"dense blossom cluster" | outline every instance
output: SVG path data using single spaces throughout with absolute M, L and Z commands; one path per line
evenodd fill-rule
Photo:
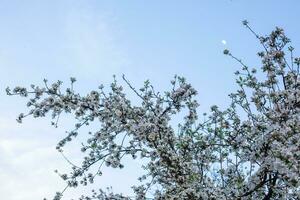
M 242 70 L 236 72 L 237 77 L 236 81 L 239 87 L 238 91 L 229 95 L 232 101 L 228 109 L 222 111 L 216 106 L 211 106 L 211 113 L 205 116 L 203 121 L 199 122 L 197 111 L 199 105 L 195 99 L 197 92 L 184 78 L 175 76 L 171 83 L 172 89 L 162 94 L 155 91 L 148 80 L 141 89 L 134 88 L 123 75 L 123 80 L 130 89 L 141 99 L 141 105 L 133 105 L 126 96 L 121 85 L 115 80 L 110 87 L 110 92 L 105 92 L 102 85 L 98 91 L 92 91 L 85 96 L 78 95 L 73 89 L 73 85 L 76 80 L 71 77 L 71 86 L 63 93 L 60 81 L 51 85 L 44 79 L 45 86 L 41 87 L 32 85 L 30 90 L 22 87 L 17 87 L 12 90 L 7 89 L 8 95 L 18 95 L 30 98 L 27 104 L 30 111 L 26 114 L 20 114 L 16 121 L 21 122 L 25 116 L 43 117 L 50 113 L 53 119 L 52 125 L 57 126 L 60 114 L 64 112 L 73 114 L 77 121 L 74 130 L 70 131 L 57 145 L 57 149 L 61 152 L 65 144 L 77 136 L 80 128 L 94 121 L 99 121 L 101 128 L 93 132 L 89 132 L 89 138 L 81 149 L 86 155 L 83 159 L 81 167 L 73 164 L 70 174 L 59 174 L 67 183 L 67 188 L 93 183 L 95 177 L 102 174 L 102 167 L 123 168 L 126 163 L 122 163 L 125 156 L 144 160 L 144 167 L 145 173 L 139 178 L 141 185 L 132 187 L 136 197 L 131 197 L 102 190 L 92 192 L 91 196 L 82 196 L 79 200 L 104 199 L 145 199 L 150 198 L 159 200 L 168 199 L 208 199 L 222 200 L 237 199 L 241 200 L 256 199 L 300 199 L 300 81 L 299 72 L 300 58 L 294 58 L 292 47 L 287 47 L 289 40 L 282 29 L 278 28 L 266 37 L 258 36 L 249 26 L 245 20 L 243 24 L 258 38 L 264 49 L 258 54 L 262 61 L 261 73 L 257 74 L 257 69 L 251 69 L 227 50 L 223 52 L 234 59 L 242 65 Z M 170 122 L 173 116 L 180 114 L 183 110 L 186 115 L 182 123 L 176 127 L 172 127 Z M 58 192 L 54 199 L 58 200 L 62 198 L 64 192 Z M 98 170 L 94 173 L 92 166 L 98 166 Z

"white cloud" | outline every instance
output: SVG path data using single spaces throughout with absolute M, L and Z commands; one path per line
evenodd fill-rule
M 225 40 L 223 40 L 221 41 L 223 45 L 226 45 L 227 43 L 227 41 Z
M 62 190 L 65 184 L 53 171 L 57 169 L 62 172 L 70 172 L 70 166 L 55 149 L 55 145 L 59 138 L 63 137 L 64 130 L 67 129 L 68 124 L 64 122 L 65 126 L 57 129 L 49 127 L 49 122 L 46 120 L 29 118 L 21 125 L 14 120 L 4 118 L 0 116 L 0 186 L 0 194 L 6 200 L 22 200 L 41 199 L 45 197 L 51 198 L 56 191 Z M 137 183 L 137 176 L 141 174 L 139 169 L 140 163 L 126 161 L 124 170 L 104 169 L 104 175 L 98 178 L 93 185 L 83 188 L 79 188 L 75 190 L 71 189 L 66 191 L 65 199 L 76 198 L 83 194 L 89 194 L 92 188 L 96 189 L 100 187 L 104 188 L 108 186 L 113 186 L 115 192 L 131 193 L 130 185 Z M 76 163 L 80 163 L 83 155 L 79 153 L 79 142 L 74 141 L 66 147 L 66 156 Z M 121 182 L 115 180 L 127 180 Z
M 4 101 L 1 106 L 0 125 L 0 190 L 1 198 L 8 200 L 28 200 L 41 199 L 44 197 L 52 197 L 55 192 L 60 190 L 64 187 L 64 183 L 60 179 L 54 172 L 55 168 L 68 173 L 69 165 L 58 153 L 55 149 L 56 142 L 63 137 L 65 130 L 69 130 L 69 124 L 63 123 L 63 127 L 56 129 L 50 127 L 49 120 L 26 118 L 23 124 L 18 124 L 15 120 L 15 114 L 25 110 L 20 102 L 14 98 L 9 99 L 0 95 L 0 99 Z M 121 71 L 121 67 L 127 64 L 128 60 L 126 56 L 118 44 L 115 37 L 114 31 L 111 26 L 102 15 L 95 10 L 85 6 L 69 6 L 64 15 L 60 16 L 63 30 L 59 31 L 63 34 L 59 38 L 62 43 L 57 46 L 57 52 L 50 55 L 51 60 L 46 63 L 50 65 L 58 63 L 63 67 L 62 72 L 69 72 L 65 74 L 60 73 L 57 66 L 45 68 L 45 72 L 48 77 L 70 76 L 71 74 L 79 78 L 86 77 L 95 79 L 101 76 L 101 82 L 105 79 L 111 80 L 112 74 L 117 73 Z M 130 193 L 130 186 L 136 182 L 136 176 L 139 171 L 136 167 L 137 163 L 126 163 L 127 168 L 120 170 L 107 169 L 102 177 L 97 180 L 93 187 L 104 187 L 112 185 L 116 192 Z M 42 79 L 41 75 L 43 71 L 38 68 L 34 65 L 30 68 L 23 69 L 21 64 L 13 62 L 19 59 L 21 54 L 6 53 L 0 55 L 1 63 L 5 61 L 4 65 L 10 67 L 6 68 L 1 80 L 5 80 L 3 85 L 11 85 L 12 81 L 7 74 L 13 74 L 17 70 L 20 77 L 14 79 L 30 84 L 31 79 L 37 78 Z M 66 192 L 66 199 L 75 198 L 84 193 L 90 193 L 91 186 L 86 188 L 71 190 Z M 76 162 L 80 162 L 82 155 L 78 154 L 78 146 L 74 145 L 69 145 L 68 157 Z M 32 58 L 29 50 L 28 63 L 38 60 L 45 63 L 45 60 L 33 57 Z M 15 34 L 16 39 L 22 39 L 19 35 Z M 18 45 L 12 48 L 20 48 Z M 30 77 L 30 80 L 26 79 L 24 77 Z M 122 182 L 115 180 L 127 180 Z M 51 41 L 44 40 L 50 44 Z M 62 28 L 59 25 L 54 27 Z M 53 41 L 56 45 L 58 41 Z M 36 23 L 33 19 L 32 24 Z
M 47 139 L 49 132 L 41 134 L 38 130 L 46 131 L 41 125 L 44 123 L 33 123 L 29 124 L 32 128 L 17 126 L 16 121 L 11 121 L 1 117 L 0 120 L 0 183 L 0 192 L 2 197 L 7 200 L 41 199 L 47 195 L 51 194 L 62 187 L 57 176 L 53 172 L 54 168 L 62 166 L 63 162 L 58 159 L 58 155 L 53 146 Z
M 0 192 L 3 197 L 8 200 L 40 199 L 51 194 L 62 187 L 59 183 L 57 177 L 53 172 L 54 168 L 59 166 L 63 163 L 58 161 L 57 154 L 51 146 L 40 147 L 36 142 L 33 142 L 28 139 L 18 140 L 13 139 L 11 140 L 3 140 L 0 138 L 1 141 L 0 146 L 1 155 L 0 164 L 1 164 L 0 171 L 0 179 L 1 185 Z
M 64 43 L 62 46 L 63 50 L 62 59 L 63 63 L 62 64 L 69 68 L 70 71 L 77 74 L 89 77 L 93 74 L 97 73 L 103 77 L 110 77 L 115 73 L 121 71 L 122 66 L 127 65 L 128 61 L 127 56 L 118 43 L 115 32 L 118 31 L 113 28 L 113 15 L 102 12 L 96 11 L 88 7 L 85 6 L 81 7 L 75 7 L 66 14 L 64 30 L 63 31 L 65 39 Z

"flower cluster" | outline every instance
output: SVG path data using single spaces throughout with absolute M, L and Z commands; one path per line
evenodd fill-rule
M 28 114 L 21 113 L 16 120 L 21 123 L 26 116 L 43 117 L 50 113 L 53 125 L 58 126 L 60 114 L 64 112 L 73 115 L 77 121 L 74 128 L 57 144 L 57 148 L 63 155 L 63 147 L 78 135 L 82 126 L 87 126 L 94 121 L 100 122 L 99 130 L 91 130 L 81 150 L 85 155 L 80 166 L 74 164 L 66 158 L 72 166 L 72 171 L 68 174 L 58 174 L 67 184 L 67 188 L 91 184 L 97 176 L 101 175 L 102 167 L 125 168 L 124 157 L 143 160 L 145 173 L 139 178 L 141 185 L 132 187 L 136 197 L 130 197 L 102 190 L 92 192 L 91 196 L 82 196 L 79 200 L 104 199 L 145 199 L 150 198 L 159 200 L 168 199 L 217 199 L 221 200 L 236 199 L 242 200 L 255 199 L 300 199 L 300 79 L 299 72 L 300 58 L 295 58 L 293 54 L 294 47 L 287 47 L 290 41 L 285 35 L 283 29 L 277 28 L 268 36 L 259 36 L 252 30 L 247 21 L 242 22 L 252 32 L 262 45 L 264 51 L 257 53 L 262 62 L 261 70 L 252 69 L 226 49 L 223 54 L 231 57 L 241 65 L 242 69 L 236 72 L 238 89 L 235 93 L 230 94 L 231 104 L 227 109 L 221 110 L 216 106 L 212 106 L 210 114 L 204 116 L 204 120 L 200 122 L 197 110 L 199 105 L 195 98 L 198 92 L 182 77 L 175 76 L 171 83 L 172 88 L 164 93 L 156 92 L 149 81 L 145 81 L 144 86 L 139 89 L 134 88 L 124 75 L 122 78 L 126 86 L 131 89 L 142 102 L 135 106 L 126 96 L 123 86 L 114 79 L 107 93 L 101 84 L 98 91 L 92 91 L 85 96 L 75 93 L 73 86 L 77 79 L 71 78 L 71 86 L 63 92 L 61 81 L 49 85 L 47 80 L 44 80 L 44 87 L 32 85 L 30 90 L 22 87 L 6 90 L 8 95 L 18 95 L 29 98 L 27 105 L 29 109 Z M 172 117 L 186 113 L 182 123 L 175 127 L 171 126 Z M 63 198 L 63 192 L 58 192 L 53 199 L 57 200 Z M 98 166 L 95 172 L 93 166 Z

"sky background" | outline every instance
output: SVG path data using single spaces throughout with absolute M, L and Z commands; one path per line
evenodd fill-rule
M 241 25 L 242 20 L 247 19 L 255 30 L 262 35 L 267 34 L 276 26 L 284 28 L 287 34 L 292 40 L 297 53 L 300 46 L 300 36 L 299 16 L 300 2 L 296 0 L 281 1 L 277 0 L 236 0 L 178 1 L 170 0 L 136 1 L 64 0 L 32 1 L 0 0 L 0 171 L 0 197 L 5 200 L 32 200 L 52 197 L 55 192 L 63 188 L 64 184 L 54 172 L 55 169 L 67 172 L 70 167 L 55 149 L 56 143 L 64 136 L 64 132 L 73 127 L 68 118 L 62 120 L 61 126 L 56 129 L 50 126 L 50 119 L 25 119 L 23 124 L 17 124 L 15 118 L 21 112 L 26 111 L 24 98 L 5 96 L 6 86 L 28 86 L 33 83 L 41 86 L 43 78 L 53 81 L 60 80 L 67 82 L 71 76 L 77 77 L 76 89 L 84 94 L 101 84 L 108 85 L 112 80 L 112 75 L 116 74 L 119 80 L 124 73 L 135 87 L 142 86 L 144 80 L 149 79 L 159 91 L 168 90 L 170 81 L 175 74 L 183 76 L 199 91 L 200 112 L 206 112 L 211 104 L 216 104 L 225 107 L 228 103 L 227 94 L 235 90 L 233 73 L 239 68 L 237 63 L 222 54 L 223 49 L 227 48 L 251 66 L 260 66 L 255 52 L 261 49 L 252 34 Z M 123 170 L 105 170 L 104 175 L 97 180 L 94 187 L 104 187 L 112 185 L 115 192 L 131 193 L 130 189 L 140 171 L 140 163 L 136 161 L 127 164 L 128 167 Z M 67 148 L 66 154 L 75 162 L 80 163 L 81 157 L 77 140 Z M 67 190 L 65 199 L 76 198 L 81 194 L 89 192 L 91 188 L 81 188 L 77 190 Z

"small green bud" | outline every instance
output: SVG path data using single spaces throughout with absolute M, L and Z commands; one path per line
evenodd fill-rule
M 229 53 L 229 50 L 227 49 L 226 49 L 222 52 L 226 55 L 230 54 Z

